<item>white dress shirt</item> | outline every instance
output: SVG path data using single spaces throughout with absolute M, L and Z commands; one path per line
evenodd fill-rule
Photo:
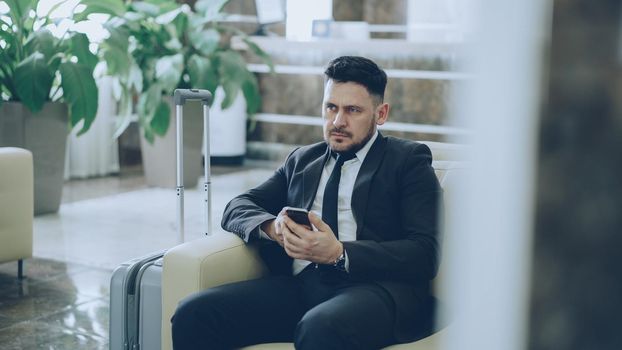
M 370 140 L 356 153 L 354 158 L 345 162 L 342 167 L 338 193 L 338 232 L 340 241 L 351 241 L 356 240 L 357 225 L 352 212 L 351 203 L 353 188 L 361 166 L 372 145 L 378 136 L 377 130 Z M 330 156 L 324 167 L 314 201 L 311 210 L 316 214 L 321 217 L 323 196 L 327 182 L 336 163 L 336 160 Z M 311 262 L 306 260 L 295 259 L 293 263 L 293 274 L 295 275 L 301 272 Z M 346 251 L 346 271 L 349 267 L 349 262 Z

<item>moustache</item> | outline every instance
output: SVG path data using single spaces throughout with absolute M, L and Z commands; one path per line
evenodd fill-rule
M 351 133 L 346 131 L 346 130 L 339 128 L 333 128 L 329 130 L 329 134 L 337 133 L 340 134 L 344 135 L 348 137 L 351 137 L 352 135 Z

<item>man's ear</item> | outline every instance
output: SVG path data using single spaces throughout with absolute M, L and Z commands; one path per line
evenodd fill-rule
M 388 103 L 381 103 L 376 109 L 376 124 L 378 125 L 382 125 L 387 121 L 389 114 L 390 107 Z

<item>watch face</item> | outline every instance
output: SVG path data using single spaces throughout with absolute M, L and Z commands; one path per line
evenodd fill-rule
M 339 270 L 341 271 L 345 271 L 345 264 L 346 260 L 345 258 L 345 254 L 342 254 L 337 260 L 334 264 L 334 267 Z

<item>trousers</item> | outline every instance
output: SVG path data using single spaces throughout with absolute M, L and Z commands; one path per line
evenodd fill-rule
M 253 344 L 277 342 L 294 342 L 296 349 L 376 349 L 395 343 L 393 332 L 395 320 L 395 305 L 390 295 L 381 287 L 373 283 L 352 281 L 347 274 L 336 270 L 316 268 L 311 264 L 296 276 L 271 276 L 214 287 L 187 297 L 179 305 L 172 319 L 173 348 L 177 350 L 194 349 L 233 349 Z

